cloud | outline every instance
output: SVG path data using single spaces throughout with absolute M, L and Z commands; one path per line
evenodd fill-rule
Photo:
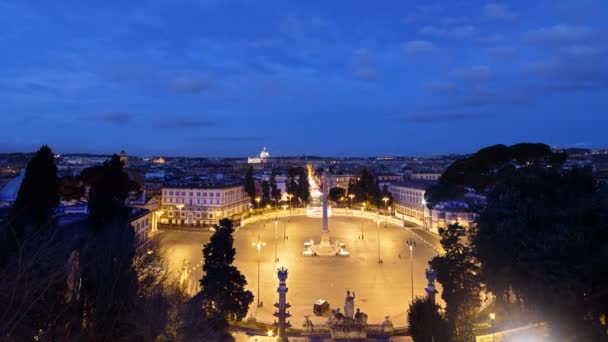
M 201 141 L 216 142 L 252 142 L 261 141 L 267 138 L 263 137 L 253 136 L 213 136 L 211 137 L 202 137 L 201 139 L 197 139 Z
M 542 28 L 528 32 L 528 37 L 531 42 L 539 43 L 549 45 L 581 44 L 593 39 L 597 32 L 592 31 L 591 29 L 583 25 L 579 25 L 557 24 L 557 25 Z
M 487 3 L 482 9 L 482 13 L 485 18 L 490 20 L 501 21 L 507 21 L 512 20 L 518 17 L 518 14 L 510 9 L 507 4 L 493 3 Z
M 572 89 L 603 88 L 608 87 L 608 51 L 590 46 L 580 45 L 582 46 L 572 46 L 561 49 L 549 58 L 541 60 L 531 64 L 529 71 L 543 78 L 555 87 L 567 88 Z
M 377 73 L 375 69 L 370 65 L 369 58 L 369 50 L 365 48 L 361 48 L 356 50 L 354 56 L 352 66 L 352 72 L 354 77 L 358 79 L 367 81 L 376 79 Z
M 488 66 L 484 65 L 475 66 L 464 68 L 460 68 L 450 71 L 448 75 L 451 77 L 463 80 L 465 81 L 478 83 L 490 81 L 494 79 L 494 73 Z
M 171 89 L 177 93 L 184 94 L 196 94 L 204 92 L 208 90 L 213 87 L 213 82 L 206 78 L 187 76 L 179 76 L 172 80 L 170 85 Z
M 492 115 L 482 112 L 474 112 L 458 111 L 446 110 L 444 111 L 434 111 L 418 113 L 410 116 L 406 118 L 408 121 L 412 121 L 418 123 L 434 123 L 438 122 L 459 121 L 464 121 L 482 119 L 488 118 Z
M 439 38 L 458 38 L 463 39 L 472 37 L 478 34 L 478 29 L 474 26 L 470 25 L 460 26 L 456 26 L 447 28 L 429 25 L 422 27 L 418 32 L 423 35 Z
M 457 89 L 455 85 L 449 82 L 443 81 L 431 81 L 423 84 L 423 88 L 424 88 L 431 91 L 432 92 L 440 94 L 453 93 L 457 92 Z
M 115 76 L 118 81 L 127 83 L 146 88 L 154 88 L 166 90 L 180 94 L 198 94 L 209 90 L 217 85 L 208 77 L 194 72 L 163 72 L 135 67 L 131 68 L 123 68 L 118 70 Z
M 159 128 L 178 129 L 199 128 L 212 126 L 213 122 L 204 119 L 188 118 L 187 117 L 175 118 L 168 116 L 166 119 L 156 125 Z
M 109 123 L 119 125 L 124 124 L 128 122 L 133 118 L 133 114 L 126 112 L 107 112 L 96 114 L 93 118 L 95 121 Z
M 410 40 L 403 45 L 403 49 L 405 53 L 412 55 L 423 54 L 433 53 L 433 52 L 437 51 L 437 46 L 433 43 L 427 40 Z

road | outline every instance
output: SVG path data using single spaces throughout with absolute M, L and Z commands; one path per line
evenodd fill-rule
M 235 232 L 235 247 L 237 251 L 235 264 L 248 280 L 248 288 L 257 296 L 257 250 L 252 245 L 258 237 L 267 244 L 261 251 L 260 264 L 260 299 L 264 304 L 262 308 L 257 308 L 255 299 L 247 316 L 254 316 L 260 321 L 272 322 L 274 309 L 272 305 L 278 298 L 276 291 L 278 284 L 276 269 L 283 266 L 289 270 L 287 282 L 289 290 L 287 297 L 291 305 L 292 325 L 299 328 L 305 315 L 310 315 L 314 323 L 324 322 L 325 318 L 312 315 L 312 305 L 316 299 L 327 299 L 332 307 L 343 307 L 346 290 L 356 292 L 355 305 L 369 315 L 369 323 L 380 323 L 388 314 L 397 327 L 406 325 L 406 312 L 411 299 L 410 256 L 405 241 L 412 237 L 418 242 L 414 252 L 414 296 L 423 296 L 426 283 L 424 270 L 428 267 L 428 261 L 438 252 L 433 248 L 437 243 L 437 238 L 431 234 L 422 235 L 420 230 L 380 224 L 380 257 L 384 263 L 378 264 L 378 226 L 374 221 L 353 217 L 330 217 L 330 228 L 332 241 L 344 242 L 351 255 L 347 257 L 307 257 L 302 254 L 305 242 L 312 239 L 318 242 L 320 237 L 321 218 L 297 217 L 279 219 L 275 238 L 275 225 L 273 220 L 247 225 Z M 163 231 L 160 236 L 162 247 L 171 269 L 177 271 L 182 267 L 183 259 L 187 260 L 194 269 L 190 277 L 194 283 L 202 277 L 201 262 L 203 244 L 207 242 L 211 233 Z M 275 263 L 275 243 L 279 261 Z M 288 239 L 283 239 L 284 224 Z M 360 239 L 362 222 L 364 239 Z

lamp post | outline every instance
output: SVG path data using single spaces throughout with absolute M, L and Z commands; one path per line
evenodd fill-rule
M 260 197 L 256 197 L 255 199 L 256 203 L 257 203 L 256 208 L 257 209 L 259 210 L 259 206 L 261 199 Z
M 427 204 L 426 200 L 423 198 L 421 202 L 421 208 L 422 210 L 421 217 L 423 224 L 423 228 L 426 228 L 425 210 L 425 208 Z
M 416 243 L 414 239 L 411 238 L 406 241 L 406 243 L 409 247 L 410 255 L 410 260 L 411 280 L 411 300 L 413 303 L 414 298 L 414 294 L 413 277 L 413 249 L 416 245 Z
M 274 245 L 275 257 L 275 263 L 279 261 L 277 253 L 278 237 L 278 233 L 277 229 L 278 223 L 278 219 L 275 217 L 274 223 L 275 231 Z
M 353 199 L 355 196 L 355 195 L 351 193 L 351 194 L 348 195 L 348 196 L 350 200 L 350 205 L 349 209 L 352 209 L 352 203 Z
M 361 238 L 363 241 L 364 237 L 364 233 L 363 228 L 364 224 L 364 220 L 362 217 L 361 222 Z
M 252 243 L 252 246 L 256 248 L 257 250 L 258 257 L 257 270 L 257 300 L 257 308 L 261 307 L 260 302 L 260 259 L 261 248 L 265 246 L 267 244 L 266 243 L 260 240 L 260 237 L 258 232 L 258 237 L 257 242 Z
M 494 342 L 495 340 L 495 320 L 496 316 L 495 313 L 490 313 L 489 316 L 491 320 L 492 324 L 492 341 Z
M 382 199 L 382 200 L 384 203 L 384 204 L 386 208 L 389 198 L 386 196 L 384 196 Z
M 179 222 L 180 222 L 179 226 L 181 227 L 182 212 L 180 211 L 183 209 L 184 205 L 183 204 L 179 204 L 175 206 L 178 208 L 179 212 Z
M 381 264 L 382 262 L 380 255 L 380 222 L 379 213 L 377 216 L 377 245 L 378 259 L 378 263 Z
M 292 211 L 292 203 L 291 201 L 293 197 L 293 194 L 288 193 L 287 196 L 289 200 L 290 215 L 291 217 Z

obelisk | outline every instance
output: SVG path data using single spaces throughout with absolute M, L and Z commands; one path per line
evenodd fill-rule
M 318 255 L 323 256 L 327 256 L 336 255 L 340 249 L 336 246 L 331 244 L 330 238 L 330 234 L 328 218 L 328 194 L 330 186 L 329 172 L 328 169 L 325 169 L 323 174 L 322 181 L 322 219 L 321 236 L 321 240 L 319 244 L 312 247 L 312 250 Z

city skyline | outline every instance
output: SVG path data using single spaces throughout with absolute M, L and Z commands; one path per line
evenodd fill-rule
M 605 133 L 608 75 L 605 20 L 608 8 L 602 1 L 468 2 L 386 2 L 373 7 L 344 2 L 326 3 L 316 2 L 296 3 L 240 1 L 154 1 L 133 4 L 80 3 L 76 2 L 37 4 L 0 2 L 0 18 L 6 25 L 0 37 L 3 47 L 0 94 L 3 105 L 0 123 L 12 131 L 0 138 L 0 152 L 31 151 L 46 143 L 59 153 L 115 153 L 123 149 L 134 155 L 241 157 L 255 155 L 265 144 L 273 155 L 373 156 L 472 153 L 486 145 L 541 141 L 554 146 L 604 148 L 608 143 Z

